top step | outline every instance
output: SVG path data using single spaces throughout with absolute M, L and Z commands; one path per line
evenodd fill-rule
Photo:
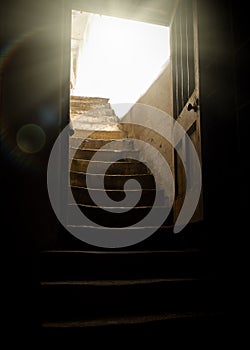
M 70 97 L 70 101 L 74 102 L 75 101 L 84 102 L 90 104 L 96 104 L 101 105 L 99 104 L 104 104 L 108 103 L 109 99 L 110 98 L 94 97 L 89 97 L 79 96 L 71 95 Z
M 92 97 L 72 96 L 70 96 L 70 109 L 75 111 L 80 110 L 83 112 L 83 111 L 87 111 L 98 108 L 110 108 L 110 104 L 108 103 L 109 99 L 108 98 Z

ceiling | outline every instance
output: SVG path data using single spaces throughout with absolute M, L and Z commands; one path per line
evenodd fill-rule
M 112 16 L 130 19 L 162 25 L 168 26 L 170 23 L 173 11 L 178 1 L 176 0 L 104 0 L 71 0 L 70 5 L 72 9 Z

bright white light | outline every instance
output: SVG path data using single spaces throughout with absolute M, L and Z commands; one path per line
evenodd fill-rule
M 75 95 L 110 98 L 110 104 L 125 102 L 135 103 L 146 91 L 164 69 L 169 58 L 170 51 L 169 46 L 169 29 L 168 27 L 98 15 L 94 14 L 89 14 L 88 21 L 83 37 L 82 46 L 80 50 L 78 64 L 76 84 L 73 94 Z

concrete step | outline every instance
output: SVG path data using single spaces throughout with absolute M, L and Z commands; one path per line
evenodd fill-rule
M 213 262 L 212 258 L 207 251 L 195 249 L 145 250 L 141 251 L 135 250 L 124 250 L 120 251 L 114 250 L 68 250 L 54 250 L 42 251 L 40 254 L 40 276 L 41 280 L 53 281 L 62 280 L 88 280 L 137 279 L 141 278 L 146 279 L 158 278 L 189 277 L 206 277 Z
M 86 243 L 74 237 L 80 237 L 84 234 L 89 234 L 87 235 L 96 234 L 98 231 L 104 237 L 110 237 L 110 235 L 115 236 L 120 236 L 126 238 L 128 234 L 130 236 L 135 235 L 138 239 L 138 243 L 132 243 L 130 239 L 128 239 L 128 245 L 131 244 L 138 246 L 144 249 L 145 247 L 158 249 L 160 245 L 164 246 L 175 247 L 180 244 L 180 240 L 173 235 L 171 224 L 169 224 L 167 219 L 165 223 L 159 227 L 152 224 L 150 225 L 140 225 L 127 227 L 109 227 L 89 225 L 79 224 L 77 223 L 73 225 L 67 225 L 67 236 L 64 235 L 63 241 L 60 246 L 61 248 L 76 249 L 83 246 L 83 249 L 91 249 L 94 247 L 91 245 L 86 245 Z M 107 243 L 104 238 L 103 243 L 108 247 L 113 248 L 113 247 L 113 242 Z M 118 248 L 115 244 L 114 248 Z M 69 230 L 71 234 L 68 233 Z
M 110 116 L 108 113 L 109 112 L 105 112 L 101 111 L 98 113 L 94 113 L 90 114 L 90 112 L 86 112 L 86 114 L 72 115 L 71 113 L 71 120 L 74 126 L 75 125 L 77 128 L 77 124 L 76 123 L 82 124 L 89 123 L 101 123 L 99 124 L 106 123 L 115 124 L 119 123 L 119 118 L 111 114 Z
M 88 148 L 86 149 L 91 149 L 95 150 L 99 149 L 104 146 L 110 142 L 115 141 L 115 147 L 117 150 L 121 150 L 125 151 L 134 149 L 134 145 L 133 140 L 129 139 L 120 139 L 116 140 L 108 139 L 94 139 L 90 138 L 84 139 L 73 136 L 69 138 L 69 143 L 70 147 L 74 148 L 83 149 Z
M 125 227 L 133 225 L 140 222 L 141 220 L 145 218 L 152 208 L 149 206 L 140 207 L 136 206 L 130 210 L 123 212 L 124 213 L 117 212 L 117 208 L 113 208 L 111 207 L 102 209 L 97 206 L 78 205 L 78 207 L 87 218 L 96 223 L 103 226 L 108 227 Z M 75 215 L 76 205 L 72 204 L 73 205 L 68 205 L 68 224 L 73 225 L 77 223 L 77 218 Z M 169 211 L 167 207 L 157 207 L 157 212 L 164 217 Z M 113 210 L 113 212 L 106 210 L 108 209 Z
M 114 333 L 121 332 L 120 336 L 131 336 L 131 330 L 133 335 L 145 340 L 145 334 L 150 334 L 151 338 L 153 334 L 155 334 L 163 336 L 163 334 L 169 338 L 170 334 L 176 337 L 176 333 L 172 334 L 173 330 L 178 333 L 184 330 L 191 333 L 188 334 L 192 336 L 191 329 L 196 336 L 198 331 L 204 334 L 216 329 L 218 330 L 220 326 L 225 321 L 223 312 L 213 312 L 206 311 L 202 312 L 174 312 L 150 314 L 142 314 L 130 316 L 112 316 L 103 318 L 101 317 L 87 319 L 83 320 L 61 321 L 46 321 L 41 324 L 43 331 L 43 336 L 51 334 L 55 334 L 56 329 L 66 332 L 70 330 L 79 330 L 83 337 L 83 331 L 86 330 L 85 336 L 91 336 L 91 337 L 99 335 L 103 337 L 105 336 L 112 337 Z M 209 331 L 207 328 L 209 324 Z
M 150 174 L 150 171 L 146 165 L 135 160 L 131 159 L 126 159 L 122 161 L 112 162 L 104 162 L 92 161 L 91 164 L 94 164 L 95 174 L 104 174 L 107 166 L 108 168 L 105 174 L 122 175 L 131 175 L 146 174 Z M 89 164 L 89 160 L 70 159 L 69 164 L 69 170 L 72 172 L 78 172 L 85 173 L 89 172 L 87 169 Z
M 86 97 L 76 96 L 71 96 L 70 99 L 70 106 L 73 110 L 75 108 L 79 109 L 86 110 L 86 111 L 91 109 L 100 107 L 103 108 L 110 108 L 109 99 L 103 98 Z
M 82 101 L 86 103 L 94 103 L 99 104 L 104 103 L 108 103 L 109 99 L 110 98 L 96 97 L 81 96 L 75 95 L 71 95 L 70 97 L 70 101 Z
M 135 150 L 126 151 L 118 150 L 105 150 L 101 149 L 100 151 L 99 149 L 99 158 L 100 156 L 102 161 L 111 162 L 116 161 L 117 157 L 118 155 L 120 159 L 137 159 L 139 156 L 139 151 Z M 89 160 L 95 155 L 96 151 L 95 149 L 82 149 L 72 148 L 72 146 L 69 150 L 69 155 L 70 159 L 74 159 Z
M 95 204 L 92 200 L 91 193 L 96 196 L 101 196 L 103 190 L 97 189 L 92 189 L 80 187 L 75 187 L 71 186 L 71 190 L 75 200 L 76 204 L 82 204 L 95 206 Z M 155 199 L 156 194 L 156 190 L 152 189 L 144 189 L 140 190 L 131 190 L 127 191 L 134 195 L 138 196 L 139 200 L 136 206 L 153 206 Z M 106 194 L 114 201 L 117 202 L 121 201 L 125 198 L 125 194 L 123 190 L 106 190 Z M 159 200 L 158 205 L 164 206 L 166 203 L 163 190 L 158 190 Z M 68 202 L 72 205 L 73 203 Z M 70 197 L 69 200 L 70 202 Z
M 41 281 L 41 293 L 42 319 L 51 320 L 68 320 L 101 317 L 131 315 L 143 313 L 182 312 L 187 312 L 212 311 L 214 306 L 214 287 L 212 282 L 204 279 L 188 278 L 154 278 L 152 279 L 106 280 L 99 280 Z
M 106 189 L 118 189 L 120 190 L 124 189 L 124 185 L 128 180 L 133 179 L 140 183 L 141 187 L 145 189 L 155 189 L 155 183 L 154 176 L 151 174 L 129 175 L 122 175 L 124 174 L 118 175 L 106 174 L 104 180 L 104 185 Z M 70 171 L 70 182 L 71 186 L 83 187 L 87 187 L 86 180 L 86 173 L 74 172 Z M 97 174 L 89 174 L 89 188 L 99 188 L 98 185 L 103 178 L 103 175 Z
M 111 140 L 118 139 L 124 139 L 127 137 L 127 133 L 125 131 L 119 130 L 98 130 L 91 132 L 91 130 L 74 129 L 74 137 L 77 137 L 85 139 L 87 138 L 98 139 L 104 139 L 108 140 L 113 139 Z
M 114 110 L 109 107 L 105 106 L 98 106 L 94 108 L 87 111 L 80 111 L 79 109 L 75 108 L 75 110 L 71 111 L 71 116 L 73 113 L 73 116 L 76 111 L 78 118 L 83 119 L 87 117 L 94 117 L 111 116 L 115 117 L 119 122 L 119 119 L 115 114 Z
M 81 122 L 77 120 L 72 120 L 72 126 L 75 131 L 76 128 L 79 132 L 79 130 L 88 131 L 120 131 L 119 125 L 118 123 L 102 122 L 98 120 L 95 122 L 96 121 L 88 122 Z

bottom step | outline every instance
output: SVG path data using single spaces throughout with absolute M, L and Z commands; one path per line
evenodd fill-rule
M 55 342 L 57 348 L 61 345 L 69 344 L 70 349 L 76 345 L 89 343 L 93 346 L 97 345 L 102 348 L 103 344 L 107 344 L 109 349 L 128 348 L 138 348 L 132 345 L 139 343 L 141 348 L 153 342 L 155 349 L 161 348 L 159 344 L 168 345 L 173 341 L 175 346 L 180 345 L 187 347 L 189 345 L 193 348 L 196 343 L 201 348 L 201 344 L 211 345 L 211 349 L 216 344 L 224 344 L 228 336 L 223 327 L 225 324 L 225 316 L 221 314 L 204 314 L 200 313 L 196 314 L 192 313 L 177 314 L 171 313 L 172 314 L 145 315 L 130 317 L 100 319 L 85 321 L 58 322 L 50 323 L 44 323 L 40 329 L 37 339 L 46 346 L 51 343 L 51 341 Z
M 146 324 L 150 324 L 168 321 L 193 319 L 201 321 L 204 320 L 212 320 L 221 319 L 224 315 L 221 313 L 215 313 L 190 312 L 186 313 L 169 313 L 154 315 L 145 315 L 125 317 L 117 317 L 103 318 L 91 320 L 78 321 L 52 322 L 45 322 L 42 324 L 42 328 L 86 328 L 101 327 L 122 326 L 139 325 Z

